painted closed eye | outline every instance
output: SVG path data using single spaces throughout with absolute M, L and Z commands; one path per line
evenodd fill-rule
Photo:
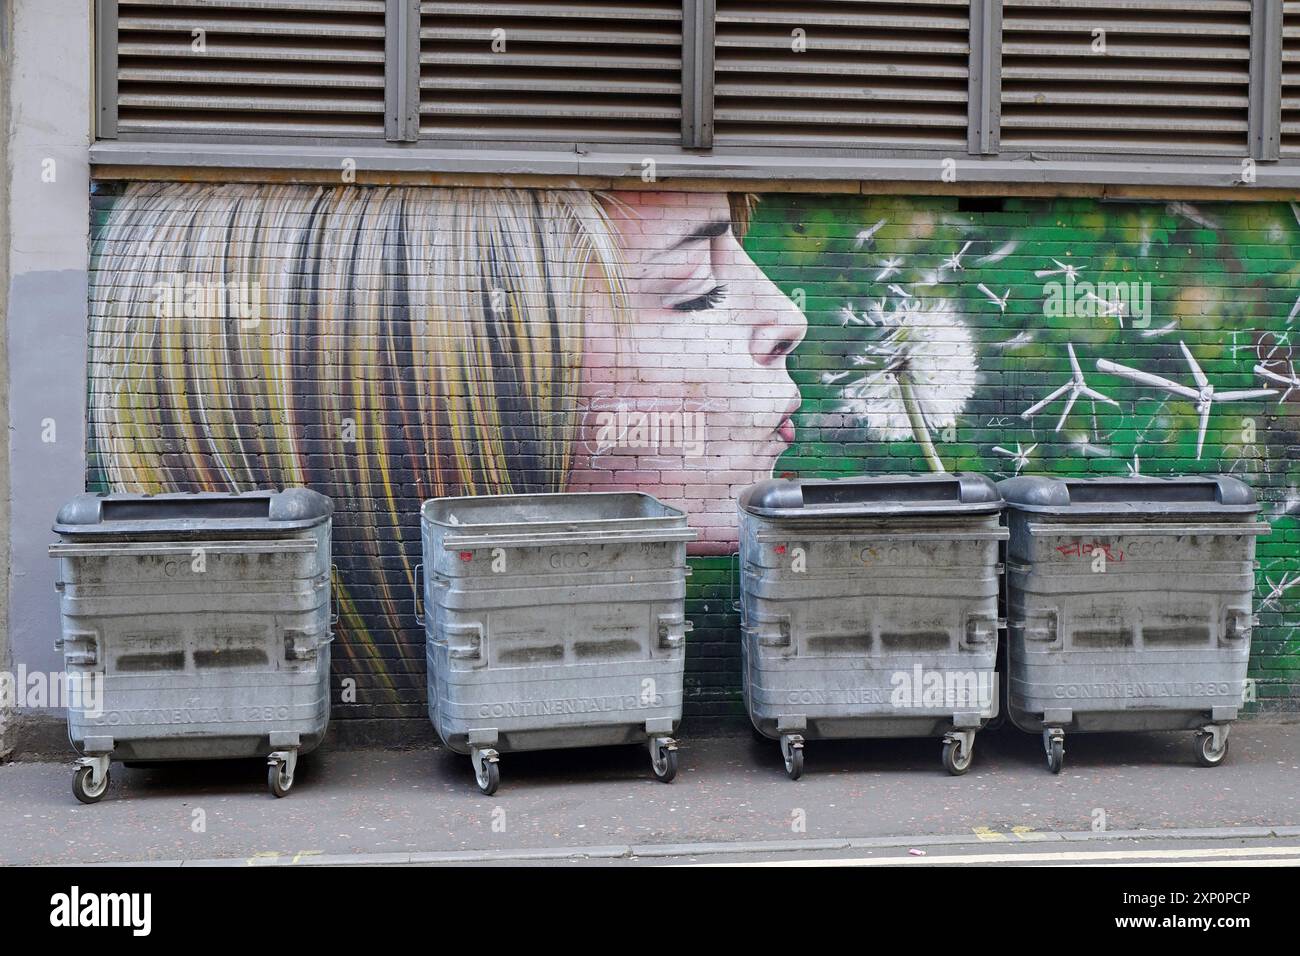
M 725 285 L 719 285 L 704 294 L 695 298 L 672 305 L 674 311 L 689 312 L 702 311 L 718 307 L 726 298 L 727 289 Z

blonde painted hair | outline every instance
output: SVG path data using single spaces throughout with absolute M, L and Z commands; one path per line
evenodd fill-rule
M 420 675 L 422 634 L 408 648 L 401 645 L 415 630 L 409 593 L 420 548 L 418 503 L 436 495 L 564 491 L 578 437 L 584 318 L 595 307 L 626 313 L 620 244 L 598 197 L 586 191 L 147 183 L 129 185 L 113 203 L 97 236 L 92 278 L 89 372 L 90 433 L 99 469 L 109 489 L 148 492 L 311 486 L 335 499 L 335 549 L 343 573 L 340 594 L 342 650 L 396 691 L 396 674 Z

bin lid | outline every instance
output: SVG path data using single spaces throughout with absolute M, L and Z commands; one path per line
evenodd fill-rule
M 152 495 L 135 493 L 87 493 L 72 498 L 59 510 L 53 530 L 63 536 L 191 537 L 210 534 L 280 535 L 310 528 L 329 520 L 332 513 L 332 499 L 310 489 L 295 487 L 281 491 L 263 490 L 240 493 L 173 493 Z
M 467 548 L 506 543 L 525 547 L 543 544 L 562 544 L 567 540 L 600 538 L 615 544 L 618 540 L 657 541 L 695 541 L 698 533 L 688 528 L 686 513 L 642 492 L 573 492 L 563 493 L 464 496 L 428 499 L 422 505 L 422 522 L 439 527 L 449 540 Z
M 994 482 L 980 474 L 960 472 L 948 474 L 897 474 L 866 477 L 797 480 L 771 479 L 748 486 L 740 496 L 739 507 L 749 514 L 766 518 L 809 518 L 858 517 L 881 518 L 945 514 L 966 515 L 998 513 L 1004 504 Z
M 999 482 L 998 487 L 1009 508 L 1048 515 L 1159 518 L 1165 516 L 1251 515 L 1259 511 L 1253 490 L 1241 481 L 1225 475 L 1210 475 L 1175 477 L 1105 477 L 1083 478 L 1036 476 L 1016 476 Z
M 569 492 L 560 493 L 479 495 L 432 498 L 423 503 L 422 511 L 431 522 L 452 526 L 561 524 L 619 521 L 684 517 L 684 513 L 645 493 L 637 492 Z

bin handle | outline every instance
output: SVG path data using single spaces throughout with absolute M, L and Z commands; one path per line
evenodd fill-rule
M 444 539 L 443 548 L 448 551 L 485 547 L 526 547 L 607 544 L 624 542 L 671 543 L 694 541 L 698 536 L 696 531 L 684 528 L 665 531 L 646 532 L 634 530 L 630 531 L 504 535 L 452 535 Z
M 728 590 L 729 606 L 732 612 L 740 612 L 740 603 L 736 598 L 736 583 L 740 571 L 739 550 L 729 555 L 728 574 Z
M 1083 537 L 1119 535 L 1141 535 L 1158 536 L 1181 535 L 1269 535 L 1272 531 L 1268 523 L 1232 524 L 1179 525 L 1158 523 L 1098 525 L 1037 523 L 1031 522 L 1027 525 L 1031 536 L 1045 536 L 1049 535 Z
M 978 531 L 960 532 L 937 531 L 858 533 L 850 532 L 804 532 L 795 530 L 759 532 L 755 537 L 759 543 L 776 543 L 792 541 L 832 542 L 851 541 L 894 541 L 939 540 L 943 541 L 974 540 L 1003 541 L 1009 539 L 1009 532 L 1005 527 Z
M 337 564 L 332 563 L 330 577 L 330 625 L 332 629 L 339 622 L 340 616 L 336 594 L 337 586 L 336 582 L 339 571 Z
M 414 617 L 419 626 L 424 627 L 426 623 L 423 612 L 423 592 L 422 583 L 424 566 L 422 562 L 416 565 L 414 571 L 414 585 L 412 594 Z

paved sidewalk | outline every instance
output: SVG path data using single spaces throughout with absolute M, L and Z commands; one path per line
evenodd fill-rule
M 322 752 L 303 759 L 292 794 L 278 801 L 266 792 L 264 765 L 256 762 L 185 764 L 133 771 L 115 764 L 109 793 L 99 805 L 83 806 L 72 797 L 70 763 L 34 761 L 0 765 L 0 863 L 228 860 L 270 862 L 342 857 L 386 863 L 421 854 L 541 851 L 564 854 L 586 847 L 613 857 L 636 847 L 658 847 L 668 856 L 671 844 L 761 844 L 769 849 L 793 841 L 823 846 L 851 839 L 893 844 L 1021 843 L 1089 838 L 1102 818 L 1111 837 L 1134 831 L 1210 828 L 1259 828 L 1259 836 L 1300 826 L 1300 724 L 1251 721 L 1235 725 L 1229 761 L 1215 770 L 1196 767 L 1189 734 L 1071 736 L 1060 777 L 1047 773 L 1038 739 L 1007 728 L 981 735 L 972 772 L 958 779 L 943 773 L 938 741 L 809 742 L 805 775 L 798 783 L 785 778 L 776 744 L 759 745 L 746 736 L 683 740 L 679 779 L 667 786 L 652 779 L 643 747 L 503 755 L 501 791 L 489 799 L 475 788 L 467 759 L 441 750 Z

